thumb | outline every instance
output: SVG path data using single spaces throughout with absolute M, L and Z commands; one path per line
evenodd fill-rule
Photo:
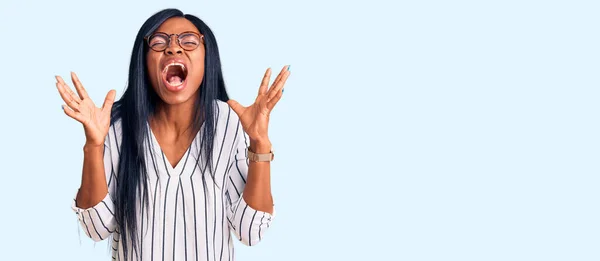
M 104 101 L 102 108 L 103 111 L 108 111 L 110 112 L 116 96 L 116 90 L 110 90 L 107 95 Z
M 237 102 L 237 101 L 231 99 L 226 102 L 230 105 L 229 106 L 234 110 L 234 112 L 239 115 L 238 116 L 242 114 L 245 109 L 246 108 Z

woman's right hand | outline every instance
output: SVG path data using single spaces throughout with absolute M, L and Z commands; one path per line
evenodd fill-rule
M 116 90 L 110 90 L 107 95 L 101 108 L 96 107 L 92 100 L 89 97 L 83 86 L 75 73 L 71 72 L 72 81 L 78 94 L 75 94 L 69 86 L 64 81 L 60 76 L 56 76 L 57 81 L 56 85 L 61 96 L 65 103 L 62 107 L 65 114 L 83 124 L 86 137 L 86 146 L 103 146 L 105 138 L 109 131 L 111 112 L 116 94 Z

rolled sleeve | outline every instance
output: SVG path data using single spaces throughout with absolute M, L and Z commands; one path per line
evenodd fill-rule
M 72 209 L 76 214 L 81 226 L 88 237 L 95 241 L 100 241 L 105 239 L 112 233 L 113 233 L 116 227 L 116 223 L 114 215 L 114 204 L 108 193 L 103 200 L 91 208 L 84 209 L 77 207 L 74 198 L 72 205 Z
M 234 210 L 231 214 L 231 225 L 236 236 L 244 245 L 253 246 L 260 242 L 265 233 L 270 226 L 275 215 L 275 210 L 272 215 L 271 213 L 256 210 L 247 204 L 242 195 L 238 200 L 236 205 L 234 206 Z

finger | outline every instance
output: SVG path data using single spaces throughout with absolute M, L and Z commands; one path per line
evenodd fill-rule
M 271 68 L 268 68 L 267 71 L 266 71 L 261 83 L 258 94 L 259 95 L 265 94 L 267 90 L 271 75 Z
M 75 101 L 74 97 L 68 93 L 65 89 L 63 85 L 57 82 L 56 85 L 60 95 L 63 100 L 67 105 L 77 111 L 79 110 L 79 103 Z
M 56 76 L 58 83 L 60 83 L 64 91 L 69 95 L 70 95 L 73 100 L 78 103 L 82 103 L 80 102 L 82 101 L 79 96 L 75 94 L 72 90 L 64 81 L 61 76 Z
M 283 75 L 286 71 L 289 71 L 286 69 L 290 67 L 288 66 L 284 66 L 278 75 L 273 82 L 270 89 L 274 88 L 273 87 L 277 85 L 277 84 L 281 79 Z
M 269 100 L 276 94 L 271 92 L 273 91 L 277 91 L 277 87 L 280 83 L 282 79 L 282 78 L 287 72 L 289 75 L 289 64 L 288 66 L 284 66 L 281 71 L 272 84 L 268 92 L 266 100 L 268 101 Z
M 77 91 L 77 92 L 81 98 L 82 99 L 86 99 L 88 98 L 88 94 L 79 80 L 77 76 L 74 72 L 71 72 L 71 77 L 74 85 Z
M 65 114 L 70 117 L 74 119 L 83 124 L 84 122 L 83 115 L 82 117 L 81 113 L 77 112 L 74 111 L 67 106 L 65 105 L 62 106 L 62 107 Z
M 237 101 L 231 99 L 227 101 L 227 102 L 232 109 L 238 114 L 238 116 L 243 114 L 245 107 L 238 103 Z
M 271 88 L 267 97 L 267 101 L 269 101 L 278 94 L 281 93 L 285 83 L 287 80 L 290 74 L 290 72 L 289 71 L 285 71 L 283 74 L 282 78 L 278 81 L 276 85 Z
M 62 78 L 63 77 L 57 76 L 56 77 L 57 81 L 61 84 L 64 90 L 70 95 L 72 95 L 75 100 L 79 102 L 81 99 L 76 95 L 75 94 Z
M 116 90 L 110 90 L 107 95 L 102 106 L 102 111 L 106 111 L 110 112 L 114 103 L 114 102 L 116 95 Z
M 281 98 L 283 94 L 283 91 L 279 92 L 277 92 L 277 94 L 271 100 L 267 102 L 267 107 L 270 112 L 273 108 L 274 108 L 277 103 Z

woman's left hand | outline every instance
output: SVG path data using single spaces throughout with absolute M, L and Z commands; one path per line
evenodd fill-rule
M 271 145 L 268 136 L 268 126 L 270 114 L 272 110 L 282 96 L 284 85 L 290 73 L 289 65 L 284 67 L 272 84 L 268 89 L 271 73 L 271 68 L 267 69 L 259 89 L 258 94 L 253 104 L 247 107 L 242 106 L 236 101 L 231 99 L 227 102 L 233 110 L 239 116 L 243 128 L 250 138 L 253 149 L 255 153 L 269 153 L 271 149 Z

